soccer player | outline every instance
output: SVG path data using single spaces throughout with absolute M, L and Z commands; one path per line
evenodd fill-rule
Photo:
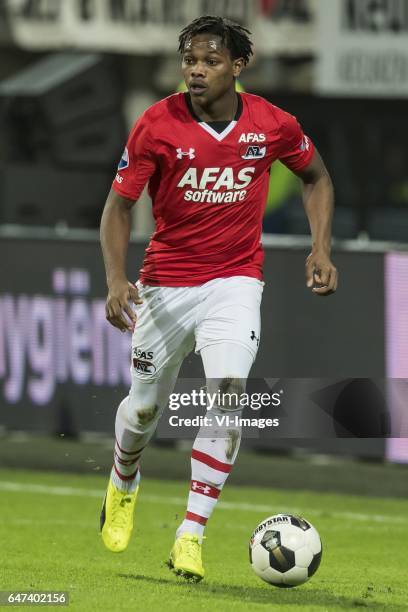
M 109 551 L 120 552 L 127 548 L 133 525 L 133 513 L 140 480 L 139 462 L 176 382 L 181 363 L 194 347 L 202 359 L 209 393 L 242 392 L 258 349 L 260 334 L 260 304 L 263 291 L 261 229 L 271 164 L 278 159 L 303 180 L 304 203 L 312 233 L 312 250 L 306 261 L 306 284 L 316 295 L 327 296 L 337 289 L 337 271 L 330 259 L 333 192 L 331 180 L 318 152 L 294 117 L 260 97 L 235 91 L 235 82 L 253 52 L 248 30 L 222 17 L 202 16 L 185 27 L 178 38 L 187 93 L 177 93 L 149 107 L 133 127 L 102 215 L 101 240 L 108 284 L 106 319 L 121 331 L 132 330 L 132 381 L 129 395 L 119 404 L 115 424 L 116 440 L 113 466 L 101 515 L 102 538 Z M 170 554 L 169 565 L 177 573 L 199 581 L 204 575 L 201 552 L 204 529 L 236 459 L 241 435 L 240 427 L 227 425 L 214 431 L 199 431 L 191 453 L 191 485 L 185 517 L 177 530 L 175 542 Z M 136 287 L 127 278 L 124 267 L 131 226 L 130 211 L 148 181 L 156 228 L 150 241 Z M 239 405 L 220 402 L 210 411 L 214 414 L 240 414 Z

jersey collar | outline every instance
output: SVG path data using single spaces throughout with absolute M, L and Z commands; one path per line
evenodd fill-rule
M 187 91 L 184 96 L 187 107 L 191 115 L 198 124 L 202 128 L 218 141 L 222 141 L 235 127 L 243 111 L 243 106 L 242 99 L 238 92 L 236 93 L 238 101 L 237 110 L 233 120 L 229 121 L 203 122 L 195 113 L 191 102 L 190 94 Z M 220 125 L 224 128 L 222 131 L 218 131 L 213 127 L 216 123 L 218 128 Z

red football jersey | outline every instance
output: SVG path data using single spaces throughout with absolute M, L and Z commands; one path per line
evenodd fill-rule
M 194 117 L 187 102 L 186 94 L 178 93 L 158 102 L 146 110 L 136 123 L 131 132 L 112 189 L 125 198 L 137 200 L 146 182 L 152 199 L 156 229 L 149 243 L 141 272 L 141 281 L 148 285 L 179 286 L 199 285 L 216 278 L 243 275 L 262 279 L 263 250 L 261 243 L 262 221 L 269 183 L 269 168 L 277 158 L 293 171 L 299 171 L 310 163 L 314 149 L 311 140 L 305 136 L 295 118 L 259 96 L 241 93 L 241 113 L 238 119 L 230 122 L 221 133 Z

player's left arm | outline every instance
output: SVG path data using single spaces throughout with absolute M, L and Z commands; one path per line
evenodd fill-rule
M 306 261 L 306 284 L 317 295 L 326 296 L 336 292 L 338 281 L 338 272 L 331 260 L 331 228 L 334 209 L 334 193 L 332 181 L 320 155 L 315 148 L 311 162 L 304 168 L 295 172 L 301 179 L 303 184 L 303 200 L 305 209 L 310 225 L 312 237 L 312 250 Z

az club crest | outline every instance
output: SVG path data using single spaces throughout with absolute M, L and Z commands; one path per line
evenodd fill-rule
M 243 159 L 260 159 L 265 157 L 266 151 L 266 146 L 261 147 L 257 145 L 251 145 L 247 147 L 245 152 L 242 156 Z

